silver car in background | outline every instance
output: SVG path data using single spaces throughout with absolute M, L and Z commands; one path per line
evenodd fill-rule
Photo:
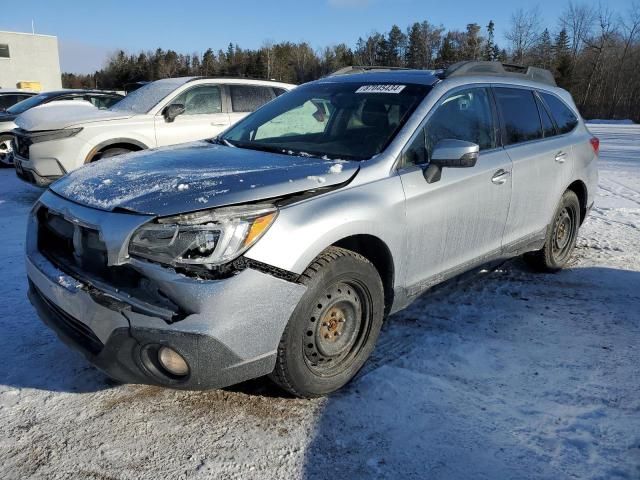
M 422 71 L 374 71 L 331 76 L 300 87 L 275 99 L 214 139 L 165 149 L 128 154 L 88 165 L 53 183 L 34 206 L 28 229 L 26 257 L 30 299 L 45 322 L 100 369 L 120 381 L 193 389 L 221 387 L 267 374 L 294 395 L 309 397 L 327 394 L 346 384 L 366 362 L 386 316 L 403 308 L 436 283 L 490 262 L 522 254 L 538 270 L 555 271 L 566 265 L 574 247 L 578 230 L 593 203 L 597 181 L 598 140 L 588 131 L 567 91 L 557 88 L 549 72 L 531 68 L 512 73 L 493 61 L 459 63 L 440 74 Z

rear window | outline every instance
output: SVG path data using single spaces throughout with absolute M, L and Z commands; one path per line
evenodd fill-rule
M 543 137 L 539 114 L 535 101 L 533 92 L 526 89 L 519 89 L 499 87 L 495 89 L 496 99 L 501 112 L 504 123 L 505 133 L 504 144 L 509 145 L 539 139 Z
M 578 123 L 578 119 L 571 109 L 567 106 L 557 97 L 551 94 L 541 92 L 541 95 L 545 102 L 547 104 L 556 123 L 560 134 L 568 133 L 574 129 Z
M 245 85 L 229 85 L 232 108 L 233 112 L 252 112 L 271 100 L 276 97 L 276 95 L 271 87 L 265 87 Z

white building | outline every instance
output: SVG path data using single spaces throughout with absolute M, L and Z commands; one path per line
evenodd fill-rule
M 0 88 L 25 88 L 43 91 L 61 89 L 61 75 L 57 37 L 46 35 L 0 31 Z

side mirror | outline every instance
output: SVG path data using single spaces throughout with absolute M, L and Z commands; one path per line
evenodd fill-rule
M 429 183 L 440 181 L 442 168 L 467 168 L 475 166 L 479 155 L 479 145 L 474 143 L 455 139 L 443 139 L 436 144 L 429 160 L 429 164 L 424 171 L 425 180 Z
M 171 123 L 175 120 L 176 117 L 184 113 L 185 113 L 185 106 L 182 104 L 171 104 L 164 108 L 162 113 L 164 117 L 166 122 Z
M 442 168 L 466 168 L 475 166 L 479 155 L 479 146 L 474 143 L 461 140 L 451 139 L 443 139 L 437 143 L 431 155 L 430 162 Z

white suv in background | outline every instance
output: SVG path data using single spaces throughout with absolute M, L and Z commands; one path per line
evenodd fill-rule
M 198 77 L 183 77 L 154 81 L 135 91 L 107 110 L 87 109 L 43 108 L 26 112 L 16 120 L 18 128 L 14 130 L 14 161 L 17 175 L 24 180 L 44 187 L 69 172 L 87 163 L 128 152 L 210 138 L 269 101 L 295 86 L 289 84 L 266 81 L 242 79 L 214 79 Z

